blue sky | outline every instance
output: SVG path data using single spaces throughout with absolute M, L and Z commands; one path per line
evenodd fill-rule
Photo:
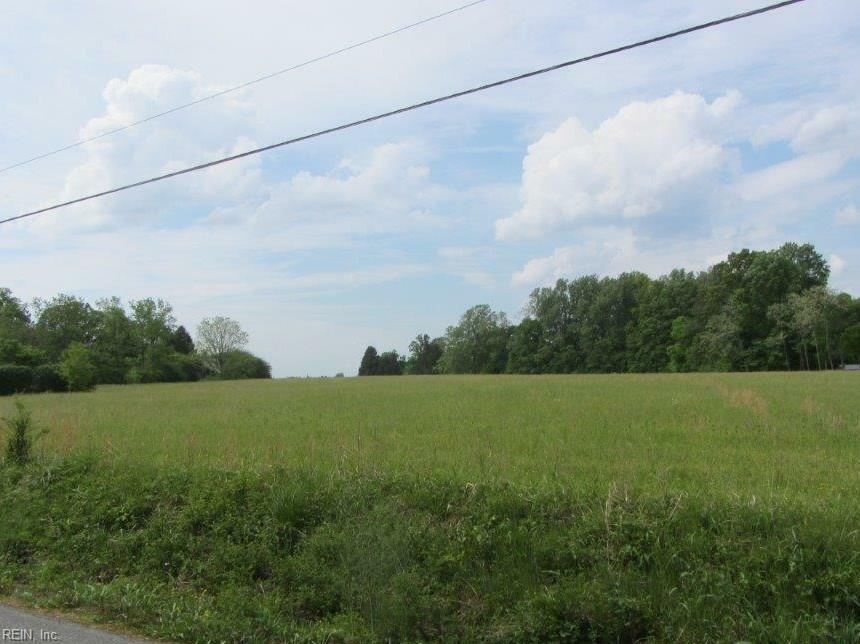
M 797 6 L 345 132 L 0 228 L 0 282 L 27 300 L 67 291 L 87 298 L 164 296 L 191 329 L 204 315 L 230 315 L 250 332 L 252 349 L 272 361 L 276 376 L 354 373 L 365 345 L 403 350 L 419 331 L 439 335 L 471 304 L 488 303 L 516 319 L 530 289 L 558 278 L 639 269 L 656 276 L 676 266 L 700 270 L 740 248 L 772 248 L 786 241 L 813 242 L 832 264 L 832 286 L 860 296 L 860 5 L 843 0 L 810 0 Z M 749 1 L 578 2 L 491 0 L 459 14 L 100 141 L 0 175 L 0 215 L 6 216 L 552 63 L 758 6 Z M 449 8 L 446 2 L 254 2 L 239 13 L 234 2 L 189 2 L 33 4 L 5 8 L 0 30 L 0 166 L 20 160 Z

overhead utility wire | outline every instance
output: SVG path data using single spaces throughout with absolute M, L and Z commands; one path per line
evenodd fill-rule
M 90 142 L 127 130 L 139 125 L 245 88 L 250 86 L 296 70 L 392 36 L 453 14 L 488 1 L 489 0 L 475 0 L 468 3 L 418 21 L 352 44 L 305 61 L 265 75 L 232 87 L 227 88 L 184 104 L 177 105 L 166 110 L 102 133 L 44 153 L 8 166 L 0 168 L 0 173 L 5 172 L 83 145 Z
M 786 0 L 784 1 L 651 38 L 528 72 L 497 81 L 428 100 L 340 125 L 197 165 L 67 201 L 15 216 L 0 220 L 0 224 L 4 224 L 100 197 L 196 171 L 329 134 L 457 98 L 543 74 L 581 63 L 676 37 L 782 8 L 806 0 Z

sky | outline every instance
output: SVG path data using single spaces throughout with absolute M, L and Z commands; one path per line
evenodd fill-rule
M 700 271 L 742 248 L 769 249 L 788 241 L 813 243 L 831 264 L 831 287 L 860 297 L 860 5 L 852 0 L 809 0 L 798 5 L 231 163 L 0 227 L 0 283 L 26 301 L 66 292 L 88 299 L 162 297 L 173 305 L 177 318 L 192 331 L 203 317 L 224 315 L 237 319 L 250 335 L 249 349 L 271 362 L 275 376 L 354 374 L 366 345 L 403 352 L 418 333 L 441 335 L 469 306 L 486 302 L 517 320 L 532 289 L 564 277 L 640 270 L 656 277 L 676 267 Z M 752 8 L 765 3 L 736 0 L 558 1 L 489 0 L 457 14 L 0 175 L 0 218 L 194 164 Z M 127 3 L 0 2 L 0 166 L 5 166 L 457 6 L 457 0 L 347 2 L 203 1 Z

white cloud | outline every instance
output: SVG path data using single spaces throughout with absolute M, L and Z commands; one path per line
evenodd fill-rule
M 841 226 L 848 226 L 860 224 L 860 210 L 853 204 L 849 204 L 840 209 L 835 215 L 834 218 L 836 225 Z
M 512 285 L 520 287 L 551 283 L 562 277 L 569 278 L 587 274 L 602 272 L 610 266 L 623 263 L 635 253 L 635 239 L 632 229 L 611 227 L 586 231 L 585 235 L 589 240 L 581 243 L 558 248 L 549 256 L 532 259 L 525 264 L 522 269 L 512 275 Z
M 818 185 L 837 174 L 843 166 L 843 157 L 839 152 L 825 151 L 816 153 L 805 154 L 783 162 L 772 165 L 761 170 L 748 173 L 738 180 L 734 187 L 735 192 L 743 199 L 749 201 L 761 200 L 787 193 L 812 185 Z
M 629 103 L 591 132 L 573 116 L 531 145 L 523 163 L 522 190 L 523 206 L 517 213 L 496 222 L 496 235 L 502 239 L 539 237 L 553 230 L 600 219 L 612 221 L 644 217 L 674 207 L 693 197 L 699 199 L 712 187 L 732 156 L 722 145 L 722 122 L 740 102 L 740 95 L 734 91 L 709 103 L 700 95 L 677 92 L 669 96 L 649 102 Z
M 584 241 L 556 248 L 550 255 L 532 259 L 512 275 L 511 284 L 516 287 L 527 287 L 550 284 L 561 277 L 569 279 L 590 274 L 605 276 L 631 271 L 641 271 L 653 277 L 665 274 L 676 268 L 691 270 L 704 270 L 723 259 L 732 251 L 742 247 L 770 249 L 782 242 L 777 231 L 753 225 L 720 227 L 713 230 L 708 235 L 695 238 L 670 240 L 637 235 L 631 227 L 606 227 L 581 229 L 579 237 Z
M 269 189 L 268 199 L 248 218 L 256 226 L 281 226 L 299 223 L 313 223 L 327 227 L 335 226 L 343 233 L 367 234 L 400 231 L 419 226 L 445 226 L 445 219 L 431 210 L 452 196 L 453 192 L 431 182 L 429 167 L 425 164 L 430 155 L 426 147 L 416 140 L 384 144 L 375 148 L 364 158 L 344 158 L 335 170 L 325 175 L 302 171 L 285 181 L 274 183 Z
M 234 98 L 204 104 L 195 112 L 182 112 L 82 145 L 84 158 L 66 172 L 62 189 L 44 203 L 56 203 L 112 188 L 150 176 L 169 172 L 255 147 L 256 142 L 245 134 L 252 129 L 254 114 L 251 105 Z M 61 217 L 37 217 L 27 225 L 37 229 L 57 232 L 82 231 L 141 222 L 156 224 L 160 218 L 191 208 L 212 207 L 219 202 L 236 203 L 252 199 L 261 188 L 260 160 L 255 156 L 124 193 L 83 203 Z M 80 130 L 81 139 L 100 135 L 171 106 L 201 97 L 216 89 L 203 83 L 198 74 L 159 65 L 144 65 L 135 69 L 126 77 L 109 80 L 103 93 L 104 111 L 100 116 L 90 119 Z
M 831 254 L 829 257 L 828 262 L 833 276 L 838 276 L 842 274 L 846 266 L 846 261 L 840 256 L 836 254 Z
M 841 153 L 847 159 L 860 155 L 860 103 L 847 103 L 820 109 L 807 120 L 801 124 L 791 140 L 792 148 L 800 152 L 808 153 L 812 152 L 835 151 Z

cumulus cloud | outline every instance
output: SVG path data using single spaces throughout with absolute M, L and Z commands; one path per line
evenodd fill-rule
M 842 153 L 846 159 L 860 155 L 860 103 L 849 103 L 827 107 L 819 110 L 806 120 L 801 123 L 791 140 L 792 148 L 799 152 L 810 153 L 829 151 L 836 151 Z
M 522 186 L 523 207 L 512 216 L 496 221 L 496 236 L 502 239 L 535 238 L 557 229 L 597 221 L 620 221 L 645 217 L 679 205 L 710 190 L 732 156 L 723 144 L 722 125 L 741 100 L 738 92 L 731 92 L 709 103 L 701 96 L 680 91 L 651 102 L 631 102 L 591 131 L 573 116 L 531 145 L 523 163 Z
M 363 234 L 400 231 L 417 226 L 445 226 L 445 219 L 433 212 L 433 208 L 452 196 L 452 192 L 433 182 L 427 162 L 431 152 L 416 139 L 378 145 L 362 158 L 344 158 L 332 172 L 321 174 L 302 171 L 286 180 L 274 183 L 269 187 L 267 200 L 249 218 L 257 227 L 308 222 L 325 222 L 329 226 L 337 226 L 342 232 L 351 231 Z
M 343 159 L 329 172 L 301 171 L 285 176 L 264 176 L 261 156 L 250 157 L 77 206 L 64 217 L 45 217 L 26 221 L 22 226 L 44 234 L 88 233 L 97 230 L 112 230 L 119 226 L 187 226 L 199 220 L 211 225 L 244 224 L 264 236 L 259 246 L 289 249 L 343 245 L 346 240 L 377 233 L 394 233 L 417 228 L 444 227 L 448 220 L 436 212 L 436 207 L 454 194 L 431 180 L 428 162 L 433 151 L 416 138 L 383 144 Z M 254 130 L 254 106 L 236 93 L 214 101 L 84 145 L 85 158 L 68 172 L 61 192 L 48 201 L 52 203 L 107 189 L 154 174 L 168 173 L 204 161 L 241 152 L 256 146 L 255 140 L 246 134 Z M 205 83 L 199 74 L 160 65 L 142 65 L 127 76 L 109 81 L 103 94 L 106 103 L 102 114 L 88 121 L 81 129 L 82 138 L 95 137 L 174 105 L 195 100 L 218 89 Z
M 836 175 L 841 169 L 844 162 L 841 154 L 833 150 L 801 155 L 786 161 L 775 164 L 760 170 L 748 173 L 738 180 L 734 187 L 736 194 L 746 201 L 759 201 L 812 185 L 819 185 L 824 181 Z
M 752 224 L 741 226 L 721 226 L 700 237 L 685 239 L 668 240 L 661 238 L 651 238 L 636 233 L 632 227 L 611 226 L 581 229 L 578 235 L 581 241 L 556 248 L 551 254 L 530 260 L 512 275 L 511 282 L 514 287 L 528 287 L 550 284 L 562 277 L 569 279 L 588 274 L 613 275 L 629 271 L 641 271 L 656 277 L 677 268 L 692 270 L 703 270 L 724 259 L 732 251 L 742 247 L 759 248 L 773 248 L 784 241 L 776 230 Z
M 860 103 L 848 102 L 829 106 L 815 110 L 796 111 L 760 128 L 752 137 L 753 143 L 762 144 L 785 141 L 797 156 L 755 172 L 749 173 L 740 179 L 735 187 L 737 194 L 744 199 L 756 201 L 816 186 L 820 192 L 827 182 L 841 173 L 848 162 L 860 155 Z M 851 213 L 848 208 L 843 217 L 850 223 Z M 837 214 L 837 224 L 841 220 Z
M 511 283 L 515 286 L 528 286 L 549 283 L 563 277 L 567 278 L 599 272 L 612 266 L 624 263 L 636 253 L 635 235 L 630 228 L 607 227 L 585 231 L 583 236 L 588 237 L 587 241 L 557 248 L 551 255 L 530 260 L 518 271 L 513 274 Z
M 72 199 L 135 181 L 145 177 L 169 172 L 255 147 L 255 141 L 246 134 L 253 129 L 253 106 L 232 95 L 229 99 L 218 100 L 135 127 L 119 134 L 97 139 L 84 145 L 84 159 L 68 171 L 59 194 L 52 196 L 50 202 Z M 190 207 L 213 207 L 216 201 L 237 202 L 250 199 L 262 186 L 259 158 L 249 158 L 189 175 L 178 181 L 170 180 L 139 190 L 85 203 L 75 208 L 73 217 L 36 219 L 31 223 L 34 228 L 46 230 L 88 230 L 144 221 L 155 222 L 162 216 Z M 80 130 L 81 139 L 96 137 L 173 106 L 200 98 L 219 88 L 206 85 L 198 74 L 161 65 L 144 65 L 135 69 L 125 78 L 115 78 L 109 81 L 103 93 L 105 104 L 103 113 L 87 122 Z

